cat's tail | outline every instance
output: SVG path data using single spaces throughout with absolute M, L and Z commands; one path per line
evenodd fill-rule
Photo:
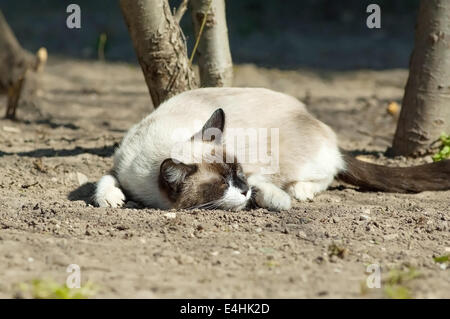
M 340 150 L 343 154 L 346 165 L 345 169 L 339 173 L 338 178 L 348 183 L 362 188 L 367 190 L 378 191 L 402 193 L 415 193 L 430 190 L 428 191 L 446 190 L 450 189 L 450 160 L 446 160 L 433 163 L 410 167 L 391 167 L 374 164 L 359 160 L 355 158 L 347 152 Z
M 125 196 L 119 185 L 119 183 L 116 178 L 112 175 L 104 175 L 98 182 L 96 186 L 95 194 L 93 199 L 96 204 L 101 207 L 119 207 L 123 206 L 125 200 Z

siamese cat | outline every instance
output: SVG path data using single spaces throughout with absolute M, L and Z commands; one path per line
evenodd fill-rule
M 450 189 L 450 160 L 408 168 L 392 168 L 359 161 L 339 149 L 336 136 L 332 129 L 311 115 L 300 101 L 288 95 L 261 88 L 202 88 L 185 92 L 169 99 L 128 131 L 114 155 L 114 165 L 109 175 L 103 176 L 97 184 L 94 200 L 101 207 L 121 207 L 127 198 L 149 207 L 163 209 L 190 209 L 194 208 L 236 210 L 241 210 L 252 204 L 275 211 L 288 210 L 292 204 L 292 198 L 302 201 L 311 200 L 317 193 L 326 190 L 335 177 L 366 189 L 393 192 L 414 192 Z

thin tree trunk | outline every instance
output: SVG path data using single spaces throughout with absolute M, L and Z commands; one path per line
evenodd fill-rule
M 391 153 L 395 155 L 411 155 L 424 154 L 433 142 L 438 139 L 442 132 L 450 133 L 450 0 L 421 0 L 415 38 L 415 47 L 411 57 L 409 78 L 405 90 L 405 94 Z
M 1 10 L 0 11 L 0 94 L 7 94 L 8 100 L 5 117 L 11 119 L 15 119 L 18 104 L 21 94 L 25 78 L 28 70 L 39 71 L 42 69 L 47 59 L 47 52 L 45 48 L 41 48 L 35 56 L 22 48 L 16 38 L 13 32 L 9 26 Z
M 202 34 L 200 40 L 198 48 L 198 63 L 200 71 L 201 87 L 215 87 L 232 86 L 233 74 L 232 60 L 229 45 L 224 0 L 191 0 L 190 4 L 193 22 L 196 36 L 198 36 L 206 13 L 208 13 Z
M 177 94 L 197 87 L 197 83 L 193 72 L 188 62 L 187 51 L 183 35 L 178 23 L 176 23 L 172 14 L 167 0 L 120 0 L 120 5 L 140 64 L 155 108 L 159 106 L 163 101 Z

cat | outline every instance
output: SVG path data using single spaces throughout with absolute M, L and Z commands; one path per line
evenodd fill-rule
M 239 210 L 254 205 L 276 211 L 291 209 L 292 197 L 300 201 L 311 200 L 317 193 L 326 190 L 335 177 L 366 189 L 399 192 L 419 192 L 425 190 L 441 190 L 450 188 L 450 160 L 408 168 L 393 168 L 366 163 L 355 159 L 348 153 L 339 149 L 336 135 L 330 127 L 321 122 L 308 112 L 304 104 L 292 96 L 262 88 L 201 88 L 181 93 L 161 104 L 157 109 L 128 131 L 115 153 L 113 170 L 98 181 L 94 197 L 95 204 L 102 207 L 121 207 L 127 199 L 139 202 L 148 207 L 163 209 L 189 209 L 193 208 Z

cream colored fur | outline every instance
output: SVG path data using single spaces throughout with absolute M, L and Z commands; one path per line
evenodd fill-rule
M 278 128 L 279 148 L 279 169 L 276 173 L 267 174 L 260 170 L 266 166 L 261 162 L 253 163 L 240 159 L 244 172 L 247 176 L 249 185 L 260 190 L 256 200 L 258 205 L 274 210 L 288 210 L 291 206 L 291 196 L 299 200 L 312 199 L 315 194 L 326 189 L 339 171 L 344 169 L 344 163 L 338 148 L 335 134 L 329 127 L 315 118 L 308 112 L 303 104 L 293 97 L 266 89 L 258 88 L 203 88 L 182 93 L 166 101 L 156 110 L 130 129 L 124 138 L 114 156 L 114 176 L 108 175 L 99 181 L 95 197 L 96 202 L 101 206 L 117 207 L 122 205 L 125 198 L 120 188 L 133 198 L 150 207 L 166 209 L 171 207 L 171 203 L 161 195 L 158 185 L 158 178 L 161 161 L 171 156 L 176 143 L 188 143 L 192 135 L 198 132 L 216 109 L 222 108 L 225 114 L 224 142 L 227 146 L 227 132 L 232 128 Z M 272 145 L 268 141 L 268 150 Z M 248 144 L 243 147 L 248 150 Z

